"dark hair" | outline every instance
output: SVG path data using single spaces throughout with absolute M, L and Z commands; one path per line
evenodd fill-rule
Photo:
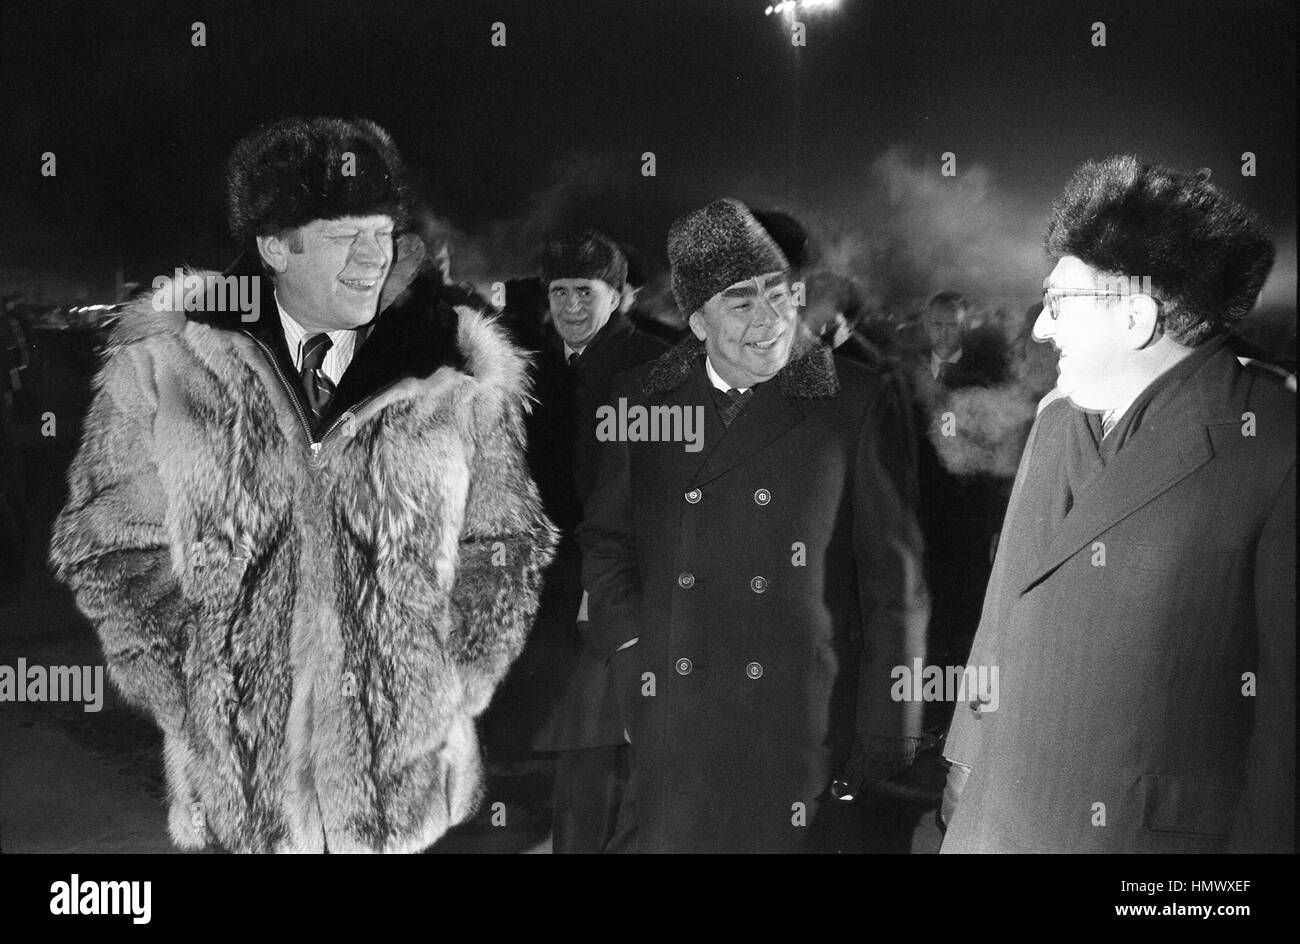
M 966 311 L 969 307 L 968 301 L 963 294 L 953 291 L 942 291 L 935 295 L 929 302 L 929 307 L 941 307 L 960 312 Z

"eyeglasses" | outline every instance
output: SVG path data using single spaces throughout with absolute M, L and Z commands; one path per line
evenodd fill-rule
M 1062 288 L 1046 289 L 1043 295 L 1043 307 L 1048 313 L 1052 320 L 1057 320 L 1060 312 L 1059 302 L 1063 297 L 1119 297 L 1132 294 L 1128 292 L 1122 292 L 1111 290 L 1106 291 Z

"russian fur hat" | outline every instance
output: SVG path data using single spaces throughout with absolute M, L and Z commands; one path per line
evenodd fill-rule
M 681 312 L 688 316 L 699 310 L 711 297 L 733 284 L 765 274 L 789 270 L 789 263 L 777 244 L 741 201 L 731 198 L 723 198 L 678 219 L 670 228 L 668 243 L 672 290 Z
M 1244 317 L 1253 306 L 1274 261 L 1274 246 L 1256 216 L 1210 183 L 1204 176 L 1141 162 L 1134 156 L 1114 156 L 1099 162 L 1088 162 L 1078 169 L 1054 207 L 1045 238 L 1047 252 L 1054 260 L 1073 255 L 1105 275 L 1141 280 L 1149 276 L 1153 295 L 1161 302 L 1166 329 L 1179 342 L 1193 347 Z
M 409 188 L 405 166 L 389 134 L 373 121 L 318 117 L 285 119 L 262 128 L 240 140 L 227 163 L 227 209 L 229 229 L 237 242 L 244 244 L 256 237 L 283 233 L 314 221 L 354 216 L 389 215 L 399 231 L 410 225 Z
M 627 274 L 627 259 L 616 243 L 599 232 L 589 230 L 584 233 L 557 238 L 548 243 L 543 251 L 541 261 L 541 279 L 544 291 L 556 279 L 578 279 L 601 280 L 617 292 L 623 289 Z

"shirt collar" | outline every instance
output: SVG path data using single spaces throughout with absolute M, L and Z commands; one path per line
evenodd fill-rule
M 276 294 L 275 299 L 276 305 L 285 336 L 285 341 L 296 368 L 300 368 L 302 361 L 302 346 L 306 339 L 312 335 L 285 310 Z M 342 353 L 351 348 L 351 342 L 355 335 L 353 329 L 339 329 L 327 333 L 331 341 L 331 347 Z
M 937 375 L 942 364 L 954 364 L 961 360 L 963 350 L 959 348 L 954 354 L 947 358 L 941 358 L 937 353 L 932 351 L 931 356 L 931 368 L 932 374 Z
M 725 381 L 715 370 L 708 355 L 706 353 L 706 371 L 709 379 L 713 387 L 725 393 L 732 389 L 736 389 L 743 393 L 752 388 L 747 387 L 743 388 L 734 388 Z

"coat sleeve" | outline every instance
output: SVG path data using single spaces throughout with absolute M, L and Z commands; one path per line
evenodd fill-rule
M 882 444 L 882 436 L 898 434 L 888 421 L 895 407 L 887 389 L 882 387 L 860 430 L 855 475 L 853 532 L 864 635 L 858 690 L 856 741 L 861 767 L 849 776 L 864 775 L 866 784 L 885 779 L 911 760 L 921 734 L 922 702 L 896 701 L 891 697 L 894 667 L 912 665 L 914 659 L 924 659 L 929 603 L 923 575 L 923 542 L 913 503 L 900 492 L 900 483 L 907 482 L 907 470 L 889 467 L 902 461 L 903 451 Z
M 894 478 L 896 488 L 909 506 L 915 509 L 919 501 L 919 450 L 912 406 L 913 398 L 908 391 L 902 372 L 884 371 L 882 375 L 887 394 L 882 397 L 880 428 L 881 445 L 880 454 L 882 464 Z
M 459 564 L 451 598 L 456 627 L 447 645 L 464 679 L 466 709 L 474 716 L 486 709 L 496 686 L 523 648 L 538 602 L 542 572 L 554 555 L 558 534 L 544 514 L 538 491 L 526 465 L 521 407 L 514 403 L 490 413 L 480 406 L 473 424 L 474 454 L 470 466 L 470 486 L 459 546 Z
M 1293 852 L 1295 819 L 1296 621 L 1295 591 L 1296 569 L 1296 491 L 1295 468 L 1293 463 L 1258 540 L 1255 558 L 1255 586 L 1257 642 L 1257 688 L 1254 724 L 1248 748 L 1244 790 L 1230 839 L 1229 852 Z
M 68 473 L 69 498 L 52 527 L 50 562 L 54 573 L 71 587 L 79 607 L 99 634 L 111 678 L 127 700 L 150 711 L 165 731 L 178 726 L 184 713 L 183 656 L 194 617 L 194 605 L 185 599 L 173 569 L 166 523 L 166 502 L 157 471 L 153 421 L 158 401 L 148 357 L 133 347 L 122 347 L 109 358 L 97 381 L 99 388 L 84 422 L 82 443 Z
M 598 454 L 596 483 L 585 505 L 585 516 L 576 533 L 581 548 L 583 586 L 588 594 L 589 638 L 602 660 L 639 635 L 642 592 L 632 513 L 630 459 L 626 443 L 617 440 L 601 443 Z

